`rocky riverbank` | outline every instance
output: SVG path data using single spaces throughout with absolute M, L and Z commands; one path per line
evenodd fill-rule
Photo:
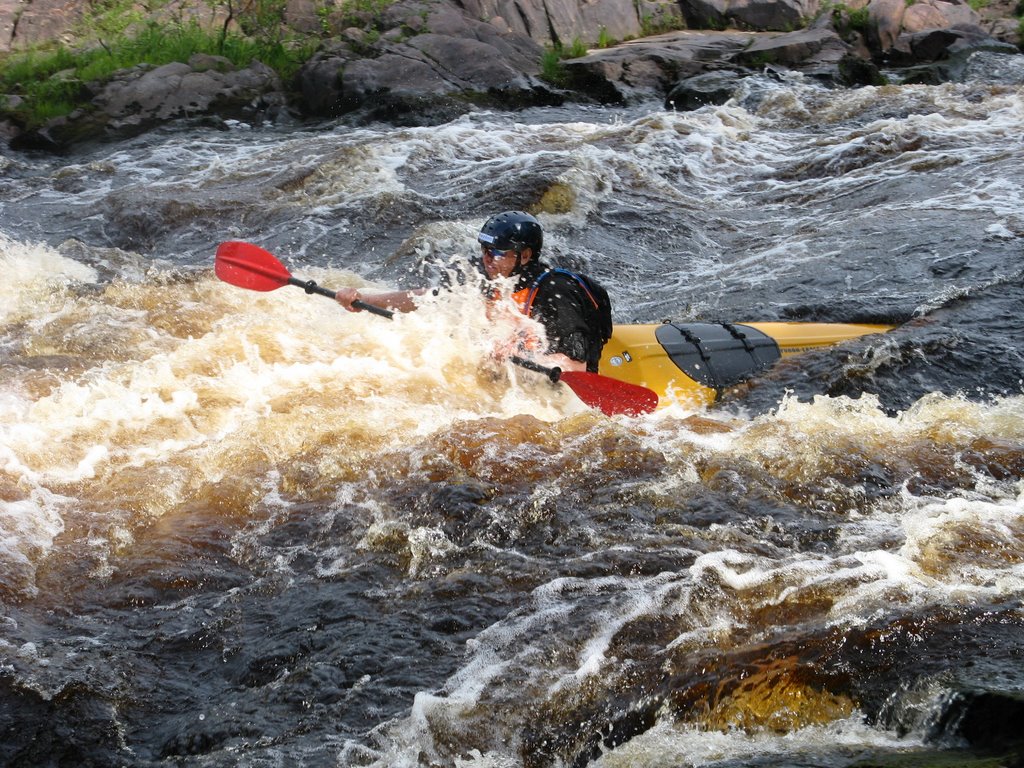
M 0 130 L 14 148 L 67 151 L 86 142 L 127 138 L 173 120 L 263 121 L 341 118 L 357 123 L 433 124 L 475 108 L 514 108 L 575 102 L 620 104 L 661 98 L 669 108 L 688 109 L 729 99 L 742 77 L 766 70 L 799 72 L 834 86 L 849 87 L 897 82 L 937 83 L 967 77 L 972 67 L 992 68 L 972 54 L 1020 55 L 1017 5 L 992 3 L 977 10 L 966 2 L 939 0 L 853 0 L 848 4 L 825 5 L 817 0 L 680 0 L 676 2 L 617 0 L 588 3 L 570 0 L 398 0 L 355 25 L 343 6 L 319 6 L 310 0 L 290 0 L 283 19 L 293 30 L 322 37 L 321 45 L 290 83 L 258 60 L 241 69 L 221 57 L 204 55 L 159 67 L 139 65 L 102 82 L 82 83 L 83 107 L 31 130 L 13 118 L 18 96 L 3 97 Z M 57 0 L 0 0 L 0 46 L 9 50 L 67 36 L 89 6 Z M 216 6 L 176 4 L 161 11 L 169 22 L 189 18 L 212 28 L 232 23 Z M 583 41 L 601 41 L 601 46 L 542 70 L 545 52 Z M 682 28 L 653 35 L 651 30 Z

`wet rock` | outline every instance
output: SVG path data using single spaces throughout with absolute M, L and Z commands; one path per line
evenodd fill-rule
M 303 110 L 311 114 L 333 117 L 341 112 L 340 107 L 342 88 L 342 74 L 346 65 L 354 57 L 345 49 L 318 52 L 304 64 L 298 79 L 299 93 Z
M 1016 637 L 1020 630 L 1020 617 L 1009 611 L 998 616 L 980 611 L 951 612 L 938 623 L 930 616 L 881 621 L 874 626 L 834 628 L 772 644 L 769 649 L 757 641 L 746 646 L 699 654 L 673 646 L 681 628 L 669 617 L 643 617 L 619 630 L 608 646 L 617 658 L 634 660 L 626 673 L 613 679 L 588 681 L 574 690 L 561 690 L 538 703 L 538 716 L 524 728 L 522 753 L 527 766 L 583 765 L 659 723 L 672 721 L 711 730 L 789 733 L 811 724 L 834 722 L 858 708 L 869 722 L 902 734 L 925 731 L 928 742 L 964 739 L 973 747 L 994 750 L 1020 749 L 1021 697 L 1019 680 L 993 680 L 985 673 L 992 661 L 1015 664 L 1022 655 Z M 948 649 L 970 647 L 979 654 L 978 661 L 950 670 Z M 780 622 L 774 606 L 758 619 L 766 624 Z M 804 605 L 807 611 L 828 610 L 827 603 Z M 907 680 L 918 681 L 920 689 L 896 683 Z M 896 765 L 860 760 L 857 765 Z M 936 696 L 936 683 L 944 689 L 944 695 Z
M 982 81 L 988 83 L 997 83 L 1007 85 L 1024 85 L 1024 56 L 986 51 L 975 51 L 968 55 L 964 62 L 963 68 L 956 79 L 961 82 L 969 82 Z
M 888 80 L 873 62 L 849 53 L 838 62 L 839 83 L 847 87 L 869 86 L 878 86 L 887 84 Z
M 957 692 L 950 696 L 947 708 L 934 726 L 934 733 L 928 734 L 933 738 L 941 737 L 947 729 L 967 740 L 970 745 L 995 751 L 1010 748 L 1024 747 L 1024 736 L 1020 731 L 1020 723 L 1024 722 L 1024 697 L 1019 693 L 1005 693 L 1001 691 L 969 690 Z
M 732 71 L 721 71 L 702 74 L 680 81 L 669 93 L 665 101 L 665 108 L 685 111 L 694 110 L 708 104 L 717 105 L 723 104 L 731 98 L 742 78 L 739 73 Z
M 91 766 L 123 764 L 127 757 L 120 740 L 118 713 L 111 696 L 92 685 L 71 680 L 52 696 L 21 684 L 5 675 L 0 682 L 0 765 L 14 766 L 74 765 Z
M 890 64 L 909 68 L 911 73 L 903 82 L 937 83 L 962 80 L 968 61 L 974 53 L 986 53 L 1008 55 L 1016 54 L 1016 47 L 990 37 L 978 26 L 967 25 L 946 29 L 937 29 L 901 36 L 894 47 L 889 53 L 888 60 Z
M 914 64 L 922 62 L 932 62 L 946 57 L 948 48 L 959 38 L 956 33 L 947 29 L 930 29 L 925 31 L 912 34 L 901 35 L 889 53 L 889 60 L 894 63 Z

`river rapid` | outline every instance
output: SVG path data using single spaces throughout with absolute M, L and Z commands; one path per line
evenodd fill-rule
M 1024 356 L 1019 348 L 1024 302 L 1024 89 L 987 75 L 962 84 L 828 90 L 806 79 L 752 77 L 737 100 L 691 113 L 582 107 L 476 114 L 433 128 L 266 126 L 170 129 L 65 157 L 0 154 L 0 764 L 10 766 L 665 766 L 816 766 L 1020 764 L 1024 697 Z M 257 294 L 217 280 L 213 255 L 222 240 L 250 240 L 277 255 L 295 275 L 330 287 L 411 285 L 429 278 L 447 258 L 474 253 L 474 233 L 491 212 L 541 205 L 550 259 L 595 275 L 611 292 L 617 322 L 799 320 L 892 322 L 896 329 L 787 360 L 702 409 L 679 402 L 646 417 L 608 417 L 584 407 L 568 390 L 493 359 L 501 335 L 471 291 L 443 294 L 391 322 L 291 288 Z

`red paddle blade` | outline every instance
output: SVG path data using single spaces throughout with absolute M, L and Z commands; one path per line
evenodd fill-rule
M 258 291 L 271 291 L 288 284 L 291 275 L 281 262 L 267 251 L 253 244 L 237 241 L 223 242 L 218 248 L 215 257 L 215 273 L 218 278 L 235 286 Z
M 559 380 L 569 386 L 580 399 L 587 405 L 601 410 L 605 415 L 612 416 L 620 414 L 635 416 L 651 412 L 656 409 L 659 399 L 655 392 L 647 388 L 594 373 L 578 371 L 562 371 Z

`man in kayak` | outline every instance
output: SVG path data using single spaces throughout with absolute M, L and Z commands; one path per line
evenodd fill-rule
M 594 280 L 563 269 L 553 269 L 539 258 L 543 242 L 543 230 L 536 217 L 521 211 L 507 211 L 488 218 L 479 233 L 480 264 L 487 279 L 487 296 L 496 301 L 501 298 L 499 282 L 505 279 L 513 281 L 511 298 L 519 312 L 540 322 L 544 328 L 547 339 L 546 357 L 548 362 L 565 370 L 597 372 L 603 346 L 611 336 L 612 326 L 610 303 L 606 291 Z M 356 288 L 342 288 L 336 292 L 336 300 L 349 311 L 361 311 L 352 302 L 360 301 L 400 312 L 414 311 L 417 307 L 416 299 L 425 293 L 426 289 L 386 292 L 363 296 Z M 533 342 L 526 340 L 520 344 L 528 350 Z

